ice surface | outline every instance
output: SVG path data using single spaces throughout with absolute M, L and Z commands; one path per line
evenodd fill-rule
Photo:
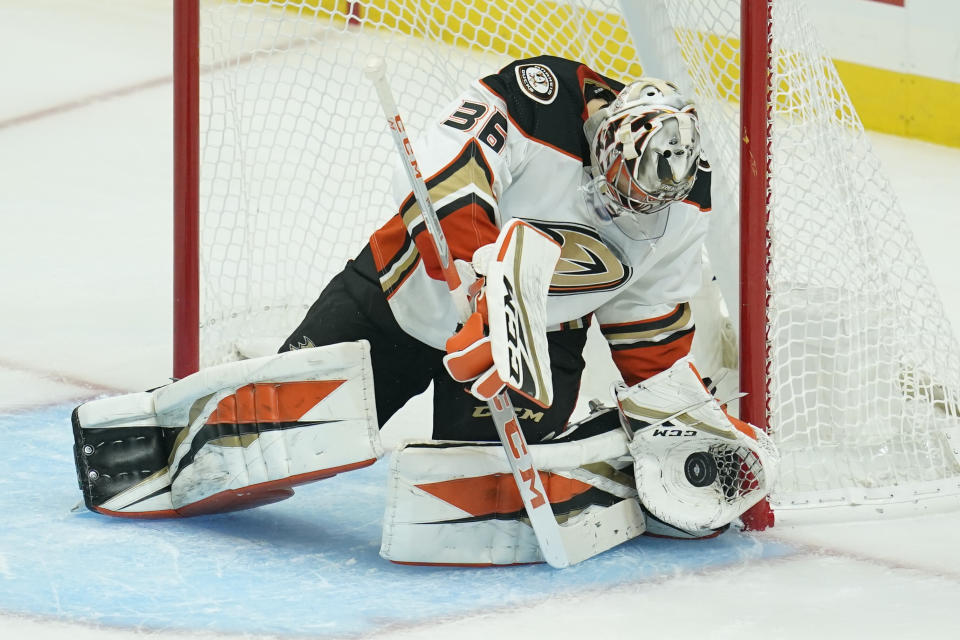
M 136 391 L 162 384 L 170 372 L 171 116 L 169 1 L 32 0 L 0 3 L 0 34 L 7 53 L 0 60 L 4 99 L 0 103 L 0 440 L 0 638 L 82 639 L 268 637 L 507 638 L 525 636 L 572 638 L 640 635 L 670 638 L 949 637 L 955 634 L 954 604 L 960 600 L 960 550 L 954 540 L 960 514 L 853 524 L 779 527 L 764 534 L 730 534 L 696 544 L 641 539 L 560 573 L 543 566 L 478 570 L 413 568 L 393 565 L 377 557 L 385 464 L 300 488 L 289 501 L 247 512 L 180 521 L 142 522 L 115 520 L 72 509 L 80 501 L 73 470 L 69 414 L 74 403 L 97 395 Z M 956 283 L 960 213 L 954 192 L 960 169 L 960 151 L 874 134 L 873 143 L 905 208 L 955 329 L 960 327 L 960 297 Z M 423 430 L 411 410 L 383 433 L 388 443 Z
M 378 556 L 387 467 L 385 463 L 300 488 L 291 500 L 250 511 L 180 520 L 142 521 L 107 518 L 75 507 L 78 500 L 70 448 L 69 406 L 58 406 L 0 417 L 0 446 L 11 473 L 0 479 L 0 512 L 10 515 L 0 536 L 0 574 L 7 588 L 0 595 L 0 608 L 116 626 L 259 633 L 358 634 L 506 607 L 524 608 L 547 597 L 562 598 L 680 573 L 741 564 L 792 553 L 792 547 L 744 534 L 728 534 L 695 546 L 681 541 L 642 539 L 560 573 L 544 565 L 481 569 L 411 567 L 387 562 Z

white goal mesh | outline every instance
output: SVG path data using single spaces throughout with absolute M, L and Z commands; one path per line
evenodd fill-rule
M 716 184 L 711 256 L 730 308 L 736 310 L 736 260 L 717 260 L 736 256 L 739 165 L 739 2 L 732 0 L 670 0 L 642 2 L 644 42 L 635 42 L 616 0 L 500 0 L 471 4 L 434 0 L 375 0 L 367 3 L 320 0 L 201 2 L 201 362 L 203 366 L 278 347 L 328 281 L 392 213 L 390 181 L 395 153 L 372 89 L 361 71 L 370 54 L 386 57 L 393 87 L 415 147 L 418 133 L 441 106 L 474 78 L 492 72 L 513 58 L 547 53 L 575 58 L 616 79 L 627 80 L 646 68 L 680 82 L 698 103 Z M 895 199 L 845 92 L 797 2 L 777 2 L 774 15 L 769 346 L 771 430 L 785 461 L 773 506 L 880 504 L 958 493 L 960 350 Z
M 929 497 L 956 495 L 960 489 L 957 428 L 960 424 L 960 349 L 901 210 L 834 68 L 805 17 L 803 2 L 774 2 L 772 26 L 771 96 L 768 344 L 770 430 L 784 457 L 781 477 L 773 501 L 774 508 L 859 505 L 876 512 Z M 710 135 L 720 202 L 732 204 L 739 184 L 739 117 L 737 57 L 730 45 L 739 35 L 739 2 L 670 0 L 661 4 L 677 41 L 661 44 L 664 58 L 691 88 Z M 726 246 L 734 245 L 736 225 L 724 222 L 716 232 Z M 727 301 L 737 294 L 727 287 Z M 681 55 L 668 55 L 674 45 Z

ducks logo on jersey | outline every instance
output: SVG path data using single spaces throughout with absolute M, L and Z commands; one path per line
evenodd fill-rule
M 540 64 L 522 64 L 517 66 L 515 70 L 518 83 L 522 91 L 532 99 L 543 104 L 551 104 L 556 97 L 558 84 L 556 76 L 547 66 Z
M 632 276 L 632 269 L 621 261 L 603 241 L 594 229 L 585 225 L 574 223 L 551 222 L 536 220 L 527 220 L 561 245 L 561 255 L 556 267 L 549 289 L 550 295 L 569 295 L 588 292 L 614 290 L 625 284 Z

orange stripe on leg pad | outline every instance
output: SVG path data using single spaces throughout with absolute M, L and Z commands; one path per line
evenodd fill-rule
M 233 394 L 222 399 L 207 421 L 207 424 L 219 424 L 295 422 L 343 384 L 347 380 L 321 380 L 278 383 L 253 383 L 240 388 Z
M 498 473 L 484 476 L 457 479 L 416 485 L 420 489 L 474 516 L 514 513 L 525 509 L 513 475 Z M 591 485 L 569 478 L 541 471 L 540 475 L 551 503 L 562 503 L 591 489 Z
M 236 416 L 239 423 L 252 423 L 257 422 L 257 418 L 256 405 L 254 399 L 254 393 L 255 385 L 251 384 L 240 388 L 235 392 L 236 404 Z

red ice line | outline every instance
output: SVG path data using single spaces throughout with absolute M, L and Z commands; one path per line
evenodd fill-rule
M 173 83 L 173 75 L 168 75 L 97 93 L 70 101 L 24 114 L 0 121 L 0 130 L 27 123 L 47 117 L 64 113 L 102 101 L 134 94 L 144 90 Z M 250 51 L 211 65 L 201 65 L 200 72 L 203 75 L 213 70 L 248 64 L 256 58 L 271 57 L 307 46 L 313 41 L 309 35 L 292 40 L 285 44 L 274 47 L 269 53 Z
M 6 120 L 0 120 L 0 130 L 7 128 L 24 124 L 50 116 L 61 114 L 99 102 L 114 98 L 130 95 L 140 91 L 172 83 L 172 76 L 166 76 L 90 95 L 74 100 L 17 116 Z
M 91 381 L 60 373 L 29 366 L 16 362 L 0 358 L 0 369 L 5 369 L 27 373 L 46 380 L 66 384 L 88 392 L 90 396 L 102 394 L 114 394 L 127 393 L 128 390 L 96 383 Z M 31 405 L 18 405 L 16 411 L 39 409 L 66 401 L 84 399 L 88 395 L 79 395 L 75 398 L 67 398 L 55 401 L 41 401 Z

